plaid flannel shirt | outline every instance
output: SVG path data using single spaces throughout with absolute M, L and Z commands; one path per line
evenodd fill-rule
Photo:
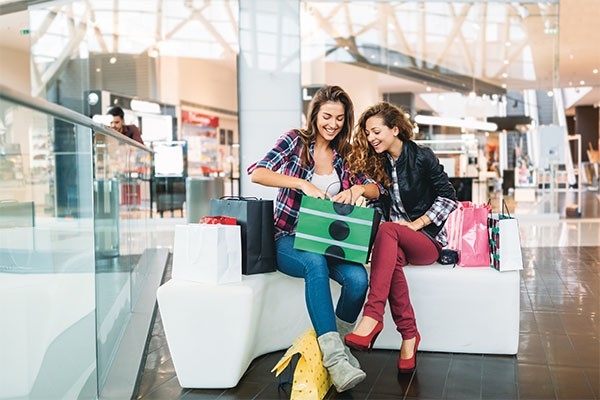
M 248 167 L 247 173 L 251 174 L 255 169 L 263 167 L 286 175 L 311 181 L 314 173 L 314 163 L 311 156 L 310 165 L 303 167 L 301 161 L 302 143 L 298 131 L 292 130 L 283 134 L 277 141 L 272 149 L 263 158 Z M 299 212 L 302 195 L 301 191 L 289 188 L 280 188 L 277 195 L 274 209 L 275 231 L 275 239 L 295 233 Z M 356 184 L 363 185 L 369 183 L 377 184 L 381 193 L 384 189 L 372 179 L 363 174 L 357 174 L 354 181 L 351 180 L 350 172 L 347 165 L 339 154 L 334 149 L 334 158 L 333 165 L 341 183 L 341 190 L 345 190 Z M 314 150 L 314 141 L 309 145 L 309 151 L 312 157 Z

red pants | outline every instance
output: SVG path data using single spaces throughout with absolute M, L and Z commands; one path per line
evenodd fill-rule
M 391 222 L 385 222 L 379 226 L 372 253 L 369 291 L 363 314 L 379 321 L 383 321 L 386 299 L 389 300 L 392 317 L 403 339 L 410 339 L 416 336 L 417 330 L 414 311 L 410 302 L 408 286 L 403 269 L 407 264 L 420 265 L 429 265 L 436 261 L 439 256 L 438 249 L 431 239 L 421 232 L 416 232 L 408 227 Z

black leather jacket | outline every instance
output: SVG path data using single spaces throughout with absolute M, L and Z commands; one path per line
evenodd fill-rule
M 417 219 L 424 214 L 433 204 L 437 196 L 457 200 L 456 192 L 447 175 L 434 152 L 429 148 L 420 146 L 411 140 L 403 142 L 402 153 L 395 165 L 397 173 L 400 195 L 406 213 L 405 218 L 410 221 Z M 390 186 L 385 194 L 381 195 L 376 206 L 382 214 L 384 220 L 389 221 L 392 201 L 390 195 L 392 190 Z M 423 229 L 431 238 L 435 238 L 443 226 L 432 223 Z M 392 176 L 390 163 L 385 163 L 388 176 Z

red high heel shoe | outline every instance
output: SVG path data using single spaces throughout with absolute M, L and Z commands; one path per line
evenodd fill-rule
M 352 333 L 345 336 L 345 343 L 350 347 L 357 350 L 364 351 L 370 351 L 373 347 L 375 341 L 378 336 L 383 328 L 383 322 L 378 321 L 372 331 L 367 336 L 362 336 Z
M 416 359 L 418 348 L 420 341 L 420 335 L 417 331 L 416 338 L 413 356 L 408 359 L 403 359 L 399 357 L 398 362 L 398 368 L 400 373 L 411 373 L 415 370 L 416 364 Z

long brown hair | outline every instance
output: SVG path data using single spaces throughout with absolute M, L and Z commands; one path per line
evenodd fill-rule
M 301 159 L 303 164 L 307 166 L 310 161 L 309 147 L 311 142 L 315 140 L 318 130 L 317 119 L 318 113 L 322 105 L 327 102 L 340 102 L 344 107 L 344 124 L 339 134 L 332 140 L 331 144 L 333 148 L 342 158 L 346 159 L 351 150 L 350 139 L 354 122 L 354 106 L 349 96 L 341 87 L 329 85 L 321 88 L 315 93 L 308 107 L 307 120 L 307 128 L 297 130 L 301 136 L 303 144 Z
M 360 117 L 355 131 L 352 138 L 352 149 L 348 160 L 353 173 L 363 172 L 387 188 L 392 183 L 390 176 L 386 173 L 385 166 L 387 161 L 387 157 L 385 153 L 377 154 L 367 140 L 366 127 L 366 123 L 369 118 L 377 116 L 382 118 L 384 125 L 391 129 L 397 126 L 399 131 L 398 138 L 404 142 L 413 138 L 413 125 L 404 111 L 399 107 L 387 102 L 380 102 L 370 107 L 364 111 Z

